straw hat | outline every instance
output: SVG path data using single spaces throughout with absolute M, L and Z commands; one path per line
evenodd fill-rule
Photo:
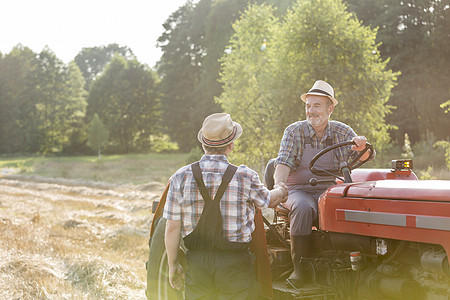
M 227 145 L 239 138 L 243 131 L 242 127 L 239 123 L 232 121 L 231 116 L 226 113 L 216 113 L 207 117 L 204 121 L 202 127 L 198 133 L 198 140 L 204 145 L 211 147 L 219 147 Z
M 306 103 L 306 99 L 307 95 L 315 95 L 324 96 L 328 97 L 332 102 L 335 107 L 338 103 L 338 102 L 334 97 L 334 92 L 333 88 L 329 84 L 324 81 L 320 80 L 317 80 L 314 84 L 312 88 L 306 93 L 301 95 L 301 100 Z

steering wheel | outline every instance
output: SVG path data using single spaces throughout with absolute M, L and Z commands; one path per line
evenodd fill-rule
M 375 155 L 374 147 L 369 143 L 367 142 L 365 147 L 359 154 L 359 155 L 349 162 L 343 162 L 339 168 L 340 169 L 318 169 L 314 166 L 317 160 L 325 154 L 335 149 L 356 144 L 352 141 L 346 141 L 344 142 L 338 143 L 331 146 L 325 148 L 315 155 L 311 161 L 309 166 L 312 173 L 319 176 L 327 176 L 331 175 L 345 182 L 351 182 L 350 171 L 357 168 L 361 166 L 373 158 Z M 358 161 L 369 149 L 371 152 L 370 156 L 364 161 Z M 339 175 L 343 175 L 345 179 L 340 178 Z

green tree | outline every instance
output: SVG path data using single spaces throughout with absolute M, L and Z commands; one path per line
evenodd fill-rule
M 28 102 L 21 103 L 20 99 L 23 99 L 26 88 L 30 82 L 30 70 L 32 70 L 37 62 L 36 55 L 32 50 L 21 45 L 16 45 L 9 54 L 4 55 L 0 61 L 0 141 L 0 153 L 26 152 L 22 134 L 24 129 L 20 126 L 19 113 L 25 111 L 32 109 L 32 104 Z
M 3 58 L 0 64 L 2 71 L 0 78 L 0 104 L 2 108 L 0 135 L 5 146 L 0 147 L 2 152 L 19 152 L 44 153 L 59 152 L 68 144 L 76 122 L 82 122 L 86 105 L 83 87 L 84 82 L 76 65 L 66 66 L 54 54 L 50 49 L 45 48 L 38 54 L 25 47 L 19 45 Z
M 435 143 L 435 146 L 443 149 L 445 153 L 445 156 L 447 167 L 450 171 L 450 141 L 446 141 L 442 140 L 444 141 L 439 141 Z M 447 101 L 441 104 L 441 108 L 443 108 L 444 109 L 446 114 L 449 113 L 450 113 L 450 100 Z
M 84 48 L 77 55 L 74 60 L 82 72 L 83 76 L 85 80 L 85 89 L 89 90 L 92 83 L 97 77 L 97 76 L 103 72 L 107 64 L 112 60 L 115 55 L 119 55 L 127 59 L 136 59 L 131 49 L 125 46 L 121 47 L 117 44 L 109 44 L 108 46 L 104 46 Z
M 95 113 L 90 123 L 89 124 L 87 136 L 87 145 L 91 148 L 97 151 L 99 161 L 101 158 L 101 149 L 105 149 L 107 145 L 109 138 L 109 133 L 106 127 L 100 119 L 98 115 Z
M 390 103 L 398 108 L 387 118 L 387 122 L 398 126 L 399 130 L 391 133 L 394 139 L 400 144 L 405 132 L 408 132 L 413 143 L 426 136 L 426 132 L 433 132 L 437 138 L 449 138 L 450 120 L 438 106 L 450 97 L 448 86 L 450 75 L 450 34 L 448 28 L 450 28 L 450 6 L 448 1 L 434 0 L 347 0 L 350 11 L 355 11 L 358 17 L 373 28 L 379 28 L 377 41 L 381 43 L 380 52 L 383 58 L 392 58 L 388 65 L 395 71 L 401 71 L 398 81 L 398 85 L 394 88 Z
M 67 153 L 79 153 L 83 151 L 85 146 L 83 148 L 86 138 L 86 126 L 84 120 L 87 104 L 87 92 L 84 90 L 85 82 L 84 78 L 77 64 L 73 61 L 69 63 L 66 75 L 66 92 L 64 110 L 67 116 L 65 120 L 65 131 L 68 138 L 68 143 L 66 143 L 63 151 Z
M 271 6 L 263 5 L 252 5 L 243 15 L 241 19 L 234 24 L 235 33 L 232 37 L 230 43 L 231 51 L 223 59 L 223 67 L 222 80 L 224 92 L 217 100 L 223 107 L 226 112 L 231 114 L 233 118 L 242 124 L 245 134 L 237 141 L 239 151 L 235 152 L 239 159 L 262 166 L 269 158 L 273 156 L 276 148 L 279 144 L 279 138 L 283 131 L 281 122 L 282 116 L 282 109 L 277 106 L 271 83 L 276 66 L 273 56 L 276 47 L 272 42 L 275 36 L 280 33 L 280 22 L 274 15 L 274 11 Z M 266 49 L 261 52 L 261 47 L 265 40 L 268 41 Z
M 159 75 L 162 78 L 161 85 L 163 116 L 163 124 L 171 138 L 178 143 L 182 151 L 187 151 L 197 144 L 193 136 L 185 133 L 198 131 L 198 120 L 202 118 L 201 113 L 195 110 L 195 104 L 197 100 L 194 91 L 199 82 L 201 76 L 202 62 L 206 52 L 202 42 L 204 35 L 204 27 L 196 22 L 204 22 L 204 16 L 196 19 L 193 12 L 196 7 L 201 7 L 207 16 L 211 0 L 203 0 L 196 6 L 190 1 L 173 13 L 170 16 L 163 25 L 165 30 L 158 40 L 158 46 L 163 52 L 162 58 L 157 67 Z
M 67 67 L 49 48 L 45 48 L 38 56 L 38 62 L 37 66 L 31 73 L 34 83 L 31 87 L 33 92 L 30 96 L 36 98 L 27 100 L 36 101 L 31 119 L 35 128 L 37 128 L 40 138 L 38 151 L 42 153 L 50 153 L 61 152 L 64 146 L 70 143 L 69 138 L 73 130 L 74 122 L 82 121 L 84 117 L 86 104 L 84 96 L 83 86 L 84 82 L 81 77 L 79 69 L 73 64 Z
M 333 114 L 333 118 L 345 122 L 354 128 L 357 133 L 363 134 L 380 149 L 389 142 L 389 138 L 384 120 L 390 109 L 386 104 L 395 80 L 395 74 L 386 69 L 386 61 L 381 60 L 375 40 L 376 31 L 364 26 L 349 12 L 340 0 L 326 0 L 318 1 L 308 0 L 297 2 L 282 21 L 277 21 L 270 7 L 254 5 L 246 11 L 240 20 L 234 24 L 235 32 L 230 42 L 232 52 L 223 59 L 223 73 L 224 92 L 218 100 L 226 111 L 251 132 L 243 135 L 238 144 L 247 161 L 258 165 L 276 155 L 283 130 L 289 124 L 304 117 L 304 107 L 299 97 L 301 93 L 307 91 L 317 79 L 327 80 L 336 90 L 336 98 L 340 101 Z M 260 51 L 264 39 L 267 45 L 265 51 Z
M 128 153 L 132 151 L 140 151 L 148 149 L 150 145 L 150 135 L 159 133 L 160 129 L 160 105 L 158 92 L 157 90 L 158 78 L 155 73 L 150 70 L 144 65 L 135 60 L 126 60 L 122 57 L 116 56 L 106 68 L 104 74 L 95 80 L 91 88 L 88 98 L 87 118 L 92 118 L 96 112 L 103 121 L 110 132 L 110 150 L 121 153 Z
M 201 70 L 198 84 L 194 90 L 194 103 L 195 111 L 200 112 L 197 117 L 196 128 L 200 127 L 202 122 L 206 116 L 214 112 L 222 111 L 222 108 L 214 102 L 214 97 L 219 96 L 222 92 L 222 85 L 220 81 L 220 59 L 224 54 L 229 42 L 229 40 L 233 32 L 232 24 L 238 19 L 241 13 L 247 6 L 250 1 L 234 0 L 219 0 L 210 4 L 210 8 L 203 24 L 204 38 L 202 42 L 206 54 L 202 61 Z M 195 11 L 199 16 L 203 13 L 196 7 Z M 193 20 L 197 19 L 195 16 Z
M 193 136 L 185 133 L 197 131 L 205 117 L 214 112 L 219 112 L 223 109 L 214 101 L 214 97 L 219 96 L 222 91 L 222 85 L 219 81 L 221 70 L 219 60 L 227 50 L 227 44 L 233 32 L 232 23 L 239 18 L 240 14 L 251 1 L 231 0 L 201 0 L 196 3 L 189 1 L 170 16 L 164 24 L 165 31 L 158 40 L 158 46 L 163 50 L 163 56 L 157 67 L 162 80 L 161 87 L 164 116 L 163 120 L 168 133 L 174 140 L 178 142 L 182 151 L 188 151 L 198 144 Z M 269 2 L 281 8 L 279 12 L 284 13 L 291 4 L 292 0 L 273 0 L 269 1 L 259 0 L 255 2 Z M 178 119 L 182 123 L 173 123 L 173 119 Z
M 237 21 L 250 2 L 262 4 L 264 3 L 277 8 L 272 12 L 276 16 L 280 16 L 285 14 L 287 10 L 294 2 L 293 0 L 263 0 L 253 1 L 231 0 L 220 0 L 212 2 L 211 8 L 206 19 L 205 25 L 205 31 L 204 46 L 206 50 L 206 55 L 203 61 L 202 75 L 200 79 L 198 90 L 198 99 L 202 102 L 211 101 L 214 97 L 219 96 L 222 92 L 222 85 L 220 81 L 220 71 L 221 73 L 220 61 L 221 57 L 225 54 L 231 37 L 234 32 L 232 24 Z

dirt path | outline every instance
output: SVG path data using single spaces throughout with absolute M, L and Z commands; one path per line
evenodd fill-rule
M 116 187 L 111 185 L 59 180 L 26 179 L 19 176 L 0 177 L 0 297 L 4 299 L 145 299 L 146 274 L 144 264 L 147 259 L 148 252 L 147 241 L 152 216 L 151 211 L 151 203 L 161 195 L 164 186 L 156 183 L 141 187 L 129 186 Z

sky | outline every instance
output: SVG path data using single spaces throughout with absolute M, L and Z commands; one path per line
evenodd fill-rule
M 47 45 L 59 58 L 68 64 L 85 47 L 105 46 L 112 43 L 116 43 L 120 46 L 128 46 L 137 57 L 138 61 L 153 67 L 162 55 L 161 51 L 156 47 L 157 38 L 163 33 L 163 24 L 170 14 L 186 3 L 186 0 L 10 0 L 2 2 L 0 16 L 0 51 L 4 54 L 9 53 L 13 47 L 20 43 L 38 53 Z

